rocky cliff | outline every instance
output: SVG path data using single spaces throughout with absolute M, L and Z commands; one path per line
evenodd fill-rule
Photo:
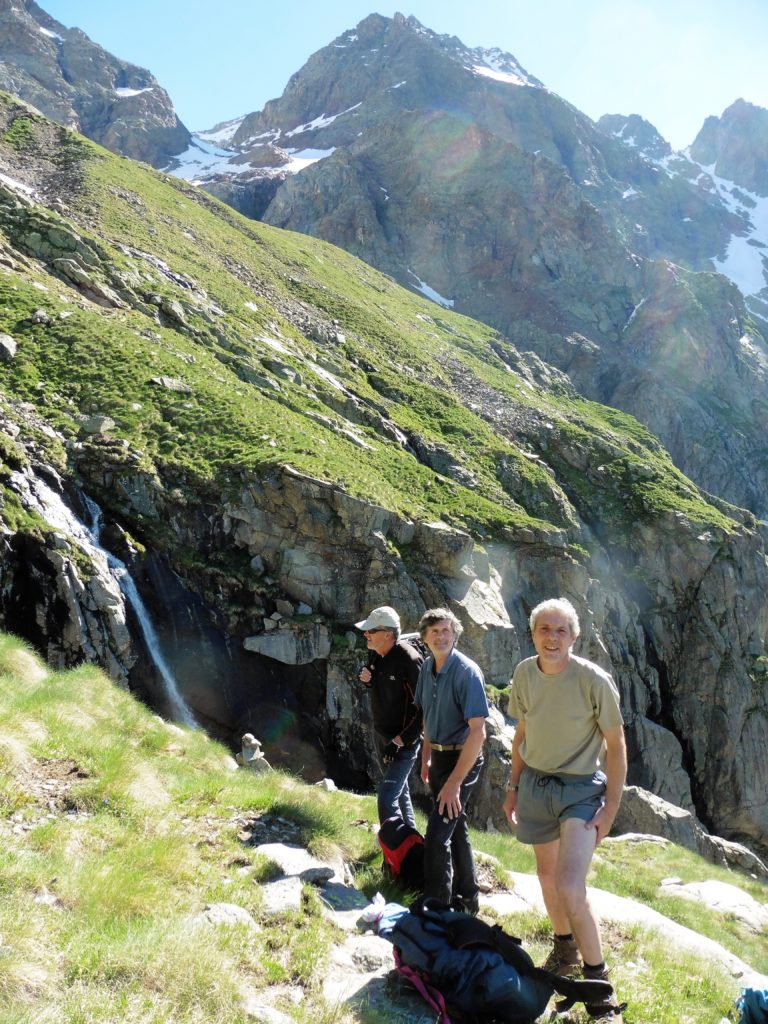
M 59 664 L 93 659 L 165 711 L 187 712 L 222 737 L 257 734 L 272 762 L 361 787 L 376 775 L 368 752 L 365 698 L 352 686 L 363 646 L 352 625 L 372 604 L 394 602 L 410 627 L 424 608 L 447 600 L 466 625 L 464 648 L 482 663 L 489 683 L 504 688 L 516 659 L 530 652 L 525 616 L 538 599 L 562 592 L 577 604 L 584 624 L 583 652 L 614 670 L 621 688 L 631 754 L 631 781 L 695 812 L 711 830 L 760 848 L 766 833 L 766 551 L 755 517 L 706 494 L 679 472 L 658 439 L 629 415 L 584 400 L 564 375 L 496 330 L 434 305 L 324 242 L 250 222 L 187 184 L 115 158 L 6 97 L 0 104 L 0 373 L 3 394 L 2 515 L 6 554 L 0 566 L 0 621 L 21 632 Z M 93 528 L 97 517 L 107 569 L 127 568 L 155 632 L 138 629 L 123 585 L 118 596 L 88 544 L 80 541 L 72 517 Z M 483 821 L 492 816 L 494 777 L 489 762 L 488 802 L 477 805 Z M 504 742 L 494 739 L 496 772 L 503 772 Z M 62 518 L 49 513 L 57 497 L 70 512 Z
M 92 41 L 79 28 L 67 28 L 52 18 L 32 0 L 0 0 L 0 88 L 18 96 L 54 120 L 73 128 L 109 149 L 156 166 L 165 166 L 173 156 L 188 148 L 190 134 L 175 114 L 171 100 L 150 72 L 114 57 Z
M 768 111 L 740 99 L 735 102 L 719 117 L 708 117 L 690 148 L 690 158 L 703 166 L 711 166 L 715 175 L 720 178 L 732 181 L 746 190 L 762 197 L 768 196 Z

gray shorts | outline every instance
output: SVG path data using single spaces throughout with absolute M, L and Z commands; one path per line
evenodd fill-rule
M 561 822 L 569 818 L 579 818 L 585 821 L 590 820 L 603 804 L 603 798 L 606 788 L 606 776 L 601 770 L 589 775 L 547 774 L 526 766 L 520 779 L 516 814 L 517 824 L 516 837 L 522 843 L 536 845 L 551 842 L 559 838 Z

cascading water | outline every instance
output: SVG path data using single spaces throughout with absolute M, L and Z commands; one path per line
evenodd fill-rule
M 160 648 L 157 636 L 146 607 L 125 564 L 100 545 L 101 510 L 89 497 L 82 495 L 93 524 L 87 528 L 65 504 L 59 495 L 39 478 L 14 472 L 12 479 L 18 490 L 24 495 L 28 502 L 50 525 L 66 534 L 93 560 L 102 561 L 135 615 L 148 653 L 162 683 L 165 697 L 173 719 L 195 729 L 197 724 L 191 711 L 182 696 L 177 681 Z

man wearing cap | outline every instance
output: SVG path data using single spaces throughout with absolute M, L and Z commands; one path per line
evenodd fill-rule
M 424 716 L 424 744 L 422 756 L 422 780 L 428 784 L 436 803 L 427 823 L 424 855 L 425 895 L 475 915 L 479 908 L 478 884 L 466 816 L 467 800 L 478 778 L 483 763 L 482 750 L 485 734 L 485 720 L 489 713 L 482 672 L 475 662 L 454 648 L 464 628 L 449 609 L 438 608 L 427 611 L 420 620 L 419 631 L 431 653 L 420 670 L 415 699 Z
M 398 814 L 409 826 L 416 827 L 408 781 L 419 751 L 422 726 L 422 714 L 413 701 L 422 657 L 415 648 L 400 639 L 400 617 L 393 607 L 383 606 L 374 609 L 367 618 L 355 625 L 364 633 L 370 655 L 368 663 L 359 674 L 360 681 L 371 689 L 375 746 L 383 767 L 383 778 L 378 791 L 378 811 L 380 823 Z

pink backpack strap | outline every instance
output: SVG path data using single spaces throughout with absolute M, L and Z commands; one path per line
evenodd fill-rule
M 442 993 L 428 981 L 424 977 L 420 972 L 408 965 L 402 964 L 398 949 L 394 947 L 393 952 L 397 970 L 419 993 L 429 1006 L 438 1013 L 438 1024 L 452 1024 Z

